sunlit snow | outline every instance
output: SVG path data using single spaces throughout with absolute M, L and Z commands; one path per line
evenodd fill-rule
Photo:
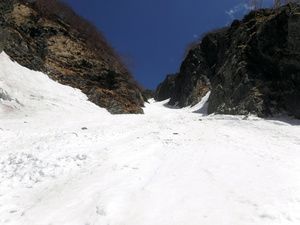
M 78 90 L 58 84 L 42 73 L 31 71 L 11 61 L 6 54 L 1 53 L 0 61 L 0 224 L 7 225 L 251 225 L 300 225 L 300 121 L 286 118 L 262 119 L 253 116 L 245 117 L 239 116 L 205 115 L 207 95 L 201 103 L 191 108 L 173 109 L 164 106 L 165 102 L 158 103 L 153 101 L 145 106 L 145 115 L 119 115 L 115 116 L 87 101 L 87 97 Z

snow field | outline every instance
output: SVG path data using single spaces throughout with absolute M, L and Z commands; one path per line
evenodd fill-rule
M 300 121 L 282 118 L 266 120 L 251 116 L 247 118 L 237 116 L 207 115 L 203 114 L 208 96 L 200 103 L 192 108 L 172 109 L 164 106 L 165 102 L 158 103 L 153 101 L 145 107 L 145 115 L 109 115 L 106 111 L 86 101 L 86 97 L 79 91 L 59 84 L 51 80 L 44 74 L 28 70 L 11 61 L 3 52 L 0 57 L 0 143 L 0 224 L 7 225 L 193 225 L 300 225 Z

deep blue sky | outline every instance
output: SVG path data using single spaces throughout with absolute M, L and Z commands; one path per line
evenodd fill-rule
M 129 59 L 130 68 L 136 80 L 146 88 L 154 88 L 165 78 L 166 74 L 177 72 L 182 61 L 185 50 L 188 44 L 197 39 L 205 32 L 229 24 L 233 17 L 239 17 L 248 10 L 247 0 L 210 0 L 206 1 L 202 0 L 83 0 L 65 0 L 76 12 L 96 25 L 103 33 L 112 46 L 122 55 Z

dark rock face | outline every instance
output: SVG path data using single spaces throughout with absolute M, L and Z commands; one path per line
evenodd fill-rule
M 85 27 L 88 23 L 78 16 L 72 11 L 64 6 L 67 11 L 61 13 L 49 16 L 45 16 L 40 8 L 37 7 L 38 1 L 14 0 L 1 0 L 0 5 L 0 50 L 4 50 L 11 58 L 20 64 L 31 69 L 45 72 L 53 79 L 63 84 L 68 85 L 80 89 L 88 96 L 91 101 L 100 106 L 108 109 L 108 111 L 114 114 L 125 113 L 143 113 L 142 107 L 144 103 L 143 97 L 140 89 L 130 74 L 111 48 L 103 38 L 99 38 L 100 33 L 89 32 L 97 37 L 97 44 L 93 45 L 90 37 L 83 35 L 83 32 L 77 28 Z M 76 19 L 78 23 L 78 27 L 73 27 L 66 19 L 66 12 L 72 15 L 72 20 Z M 52 4 L 61 4 L 54 0 L 49 1 Z M 94 28 L 89 24 L 88 29 Z
M 172 96 L 170 104 L 182 106 L 198 103 L 207 92 L 212 91 L 209 100 L 208 113 L 233 114 L 244 114 L 252 113 L 262 117 L 271 116 L 281 112 L 300 118 L 300 7 L 293 3 L 276 10 L 266 9 L 252 12 L 241 21 L 234 21 L 231 26 L 208 34 L 203 39 L 201 43 L 191 50 L 182 65 L 180 72 L 175 81 L 175 92 Z
M 154 91 L 149 89 L 144 89 L 146 90 L 143 90 L 142 94 L 145 101 L 148 102 L 149 99 L 154 98 Z
M 224 36 L 228 29 L 220 29 L 205 36 L 200 44 L 191 49 L 181 66 L 180 71 L 176 79 L 175 84 L 175 90 L 170 101 L 170 105 L 176 105 L 180 107 L 184 107 L 190 105 L 194 105 L 201 101 L 202 98 L 209 92 L 211 87 L 210 80 L 213 76 L 215 72 L 216 66 L 216 58 L 222 59 L 224 53 L 220 49 L 225 45 Z
M 171 96 L 173 96 L 175 88 L 175 84 L 176 76 L 178 75 L 168 75 L 164 81 L 160 84 L 159 85 L 156 90 L 154 95 L 154 99 L 157 101 L 162 101 L 171 98 Z

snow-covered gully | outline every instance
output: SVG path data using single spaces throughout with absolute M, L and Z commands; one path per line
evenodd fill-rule
M 11 61 L 3 52 L 0 57 L 0 224 L 9 225 L 201 225 L 300 225 L 300 122 L 292 119 L 262 119 L 251 116 L 246 118 L 238 116 L 205 115 L 205 101 L 191 108 L 179 109 L 171 109 L 164 106 L 164 102 L 146 104 L 145 115 L 123 115 L 113 116 L 89 102 L 81 92 L 59 84 L 51 80 L 44 74 L 28 70 Z

